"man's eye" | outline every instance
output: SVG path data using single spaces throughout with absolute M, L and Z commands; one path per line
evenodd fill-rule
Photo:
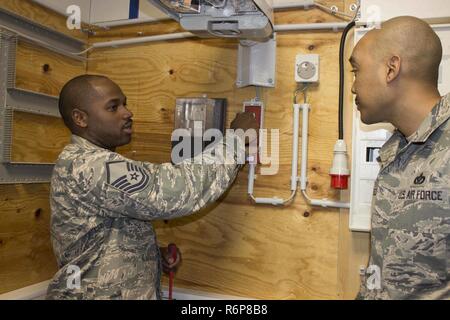
M 352 73 L 356 73 L 358 71 L 356 69 L 352 69 L 351 71 Z
M 112 105 L 114 106 L 110 106 L 109 109 L 109 110 L 113 111 L 117 110 L 118 106 L 116 105 Z

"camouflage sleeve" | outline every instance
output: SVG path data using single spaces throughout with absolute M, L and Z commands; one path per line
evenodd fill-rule
M 104 214 L 116 216 L 123 215 L 142 220 L 168 219 L 191 214 L 219 198 L 234 180 L 240 167 L 238 155 L 243 154 L 244 147 L 241 139 L 233 135 L 228 135 L 224 140 L 216 144 L 214 148 L 209 148 L 193 159 L 184 161 L 177 165 L 167 164 L 154 164 L 129 160 L 117 154 L 103 163 L 103 168 L 100 168 L 97 182 L 99 192 L 97 196 Z

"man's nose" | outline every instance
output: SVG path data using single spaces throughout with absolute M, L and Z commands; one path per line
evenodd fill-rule
M 124 107 L 125 111 L 123 116 L 124 116 L 125 119 L 129 119 L 133 117 L 134 115 L 131 110 L 130 110 L 126 107 Z
M 356 95 L 356 92 L 354 83 L 353 83 L 351 88 L 351 92 Z

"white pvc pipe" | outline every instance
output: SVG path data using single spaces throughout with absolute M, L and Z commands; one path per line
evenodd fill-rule
M 248 182 L 248 194 L 252 195 L 253 193 L 254 184 L 255 174 L 255 169 L 256 165 L 251 163 L 249 165 Z
M 300 105 L 298 104 L 294 104 L 293 107 L 294 111 L 293 122 L 292 155 L 291 172 L 291 191 L 295 191 L 297 189 L 298 179 L 298 140 L 299 126 L 299 113 Z
M 280 205 L 284 204 L 284 200 L 276 197 L 272 197 L 274 198 L 255 198 L 255 202 L 259 204 L 265 204 Z
M 327 207 L 336 208 L 350 208 L 350 203 L 344 202 L 335 201 L 331 201 L 324 199 L 319 200 L 317 199 L 312 199 L 308 196 L 306 192 L 307 178 L 307 171 L 308 135 L 309 116 L 309 112 L 310 104 L 301 104 L 302 112 L 302 148 L 301 171 L 300 180 L 301 190 L 303 194 L 308 201 L 310 205 L 315 206 Z
M 322 200 L 310 199 L 310 204 L 314 206 L 328 207 L 337 208 L 350 208 L 350 203 L 340 202 L 334 201 Z
M 339 30 L 340 29 L 344 29 L 348 24 L 348 22 L 333 22 L 329 23 L 321 23 L 299 24 L 295 24 L 275 25 L 274 28 L 275 33 L 276 32 L 287 31 L 303 31 L 324 30 L 331 29 L 335 31 Z
M 144 23 L 154 22 L 158 22 L 172 19 L 168 15 L 167 17 L 153 18 L 150 17 L 124 20 L 113 21 L 107 22 L 102 22 L 96 23 L 93 25 L 103 28 L 108 29 L 112 27 L 123 26 L 139 24 Z
M 307 169 L 308 147 L 308 135 L 309 115 L 309 111 L 310 105 L 308 104 L 303 104 L 301 105 L 302 111 L 302 150 L 301 169 L 300 182 L 301 190 L 306 190 L 307 180 Z
M 287 3 L 275 4 L 271 7 L 273 7 L 273 10 L 288 9 L 300 8 L 305 7 L 305 8 L 316 5 L 314 0 L 305 0 L 299 1 L 301 0 L 296 0 L 295 2 Z
M 253 191 L 255 175 L 255 164 L 249 164 L 248 185 L 248 194 L 254 199 L 255 203 L 260 204 L 264 204 L 281 205 L 287 202 L 292 199 L 295 195 L 297 189 L 298 179 L 298 148 L 299 118 L 299 111 L 301 106 L 298 104 L 293 104 L 293 126 L 292 149 L 291 178 L 291 196 L 288 200 L 284 200 L 277 197 L 267 198 L 253 198 Z
M 194 37 L 197 36 L 189 32 L 184 32 L 182 33 L 175 33 L 143 37 L 126 39 L 122 40 L 109 41 L 105 42 L 98 42 L 93 44 L 92 47 L 93 48 L 116 47 L 119 46 L 150 42 L 170 40 L 183 39 Z

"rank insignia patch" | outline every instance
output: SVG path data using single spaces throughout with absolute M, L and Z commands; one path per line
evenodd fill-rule
M 137 192 L 144 189 L 148 185 L 149 181 L 149 177 L 147 172 L 141 167 L 129 162 L 123 161 L 113 161 L 106 163 L 107 175 L 107 183 L 113 186 L 118 189 L 130 194 Z

